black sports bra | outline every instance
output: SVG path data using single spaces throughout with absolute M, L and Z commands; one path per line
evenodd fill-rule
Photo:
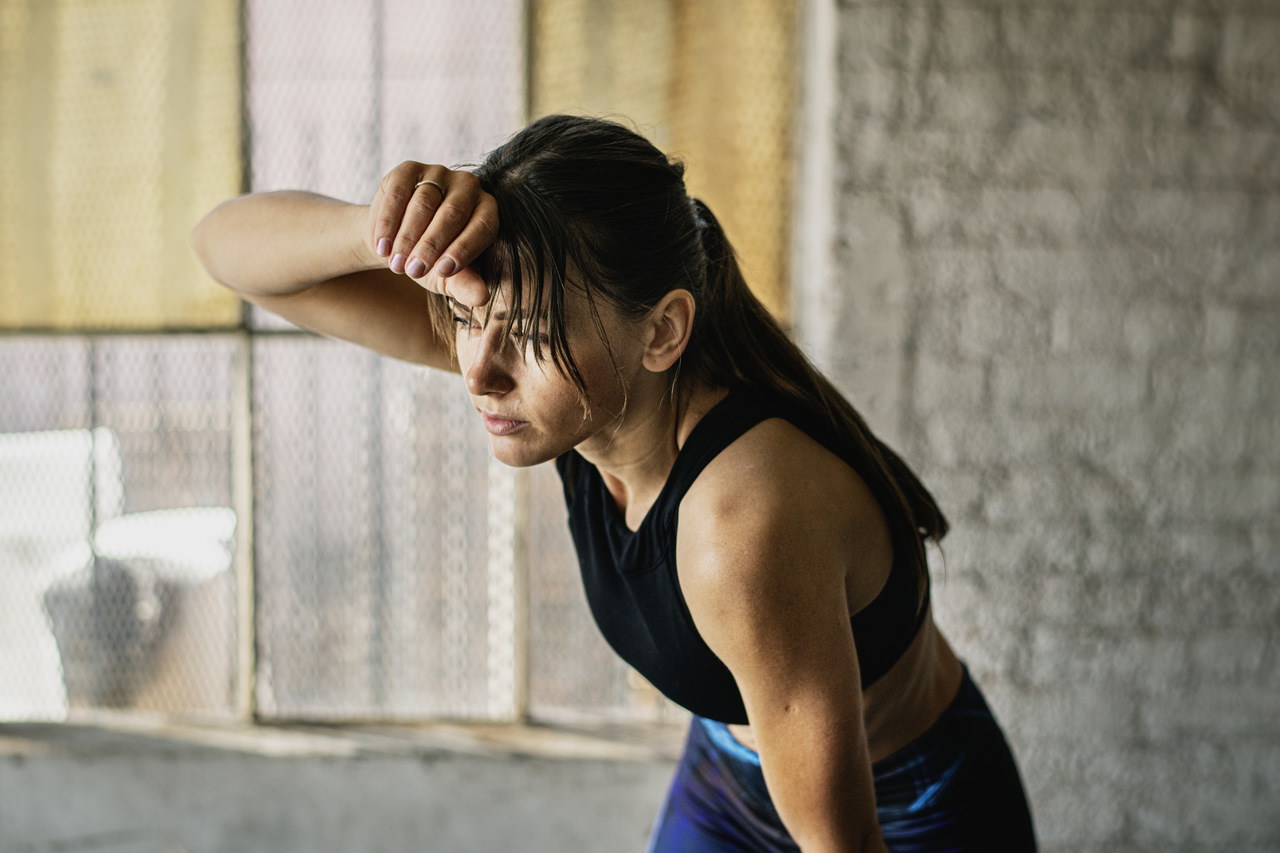
M 842 458 L 847 458 L 824 437 L 824 430 L 804 421 L 785 402 L 744 389 L 734 389 L 697 423 L 681 449 L 663 489 L 637 530 L 631 532 L 597 469 L 573 450 L 556 459 L 569 511 L 569 525 L 578 555 L 586 596 L 597 625 L 615 651 L 668 698 L 699 716 L 731 724 L 747 724 L 747 714 L 732 674 L 700 637 L 680 590 L 675 559 L 679 502 L 707 464 L 726 447 L 758 423 L 773 417 L 785 418 Z M 910 562 L 900 557 L 898 547 L 888 579 L 876 599 L 850 618 L 864 689 L 890 669 L 914 639 L 928 611 L 928 587 L 922 601 L 917 601 L 917 580 Z

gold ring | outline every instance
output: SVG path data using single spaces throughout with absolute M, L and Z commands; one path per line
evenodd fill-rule
M 426 180 L 422 180 L 415 184 L 414 191 L 425 185 L 429 185 L 437 189 L 441 193 L 442 199 L 446 196 L 445 189 L 438 183 L 430 179 Z

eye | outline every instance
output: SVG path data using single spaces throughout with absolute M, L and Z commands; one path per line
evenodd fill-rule
M 545 344 L 549 342 L 549 337 L 544 331 L 528 332 L 521 329 L 517 329 L 513 331 L 513 336 L 521 340 L 535 340 L 541 344 Z
M 458 330 L 467 329 L 469 330 L 477 327 L 474 321 L 474 311 L 450 297 L 446 297 L 446 302 L 451 313 L 453 323 Z
M 531 343 L 535 343 L 537 347 L 545 349 L 550 346 L 550 340 L 549 335 L 542 331 L 530 333 L 520 328 L 514 328 L 512 331 L 512 338 L 523 348 L 528 348 Z

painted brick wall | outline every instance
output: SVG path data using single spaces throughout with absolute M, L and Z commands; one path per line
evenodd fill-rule
M 834 279 L 800 315 L 802 336 L 818 360 L 933 487 L 955 527 L 934 567 L 936 616 L 991 699 L 1023 764 L 1044 851 L 1280 851 L 1280 2 L 988 2 L 938 2 L 845 2 L 837 10 Z

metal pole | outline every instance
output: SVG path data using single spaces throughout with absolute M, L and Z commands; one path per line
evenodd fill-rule
M 254 547 L 252 424 L 252 338 L 246 329 L 237 334 L 233 376 L 231 439 L 232 463 L 232 501 L 237 520 L 235 561 L 236 583 L 236 652 L 237 672 L 235 709 L 240 720 L 251 721 L 256 717 L 255 686 L 257 649 Z

